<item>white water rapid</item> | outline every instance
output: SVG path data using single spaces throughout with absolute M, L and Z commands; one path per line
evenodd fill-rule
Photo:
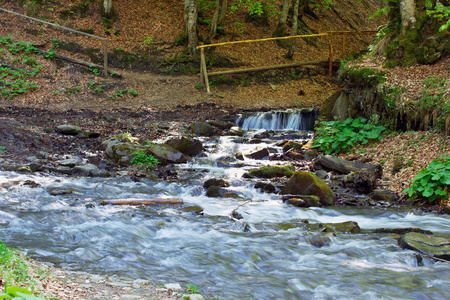
M 156 283 L 176 282 L 197 284 L 204 293 L 226 299 L 445 299 L 450 293 L 450 264 L 425 260 L 424 266 L 417 265 L 413 251 L 402 250 L 393 237 L 371 233 L 372 229 L 383 227 L 418 227 L 438 233 L 450 233 L 450 221 L 448 216 L 433 214 L 416 214 L 393 208 L 388 209 L 340 207 L 318 208 L 297 208 L 283 203 L 278 195 L 264 193 L 254 188 L 255 180 L 241 178 L 243 173 L 254 167 L 277 162 L 266 160 L 251 160 L 237 161 L 233 156 L 237 151 L 246 152 L 261 146 L 273 145 L 274 141 L 268 139 L 259 144 L 248 144 L 246 138 L 221 137 L 205 141 L 207 156 L 195 158 L 192 162 L 174 167 L 180 179 L 167 181 L 154 178 L 143 178 L 141 182 L 132 181 L 129 177 L 101 178 L 76 178 L 43 174 L 23 174 L 0 171 L 0 211 L 13 215 L 7 224 L 0 226 L 0 236 L 5 243 L 22 248 L 35 258 L 66 268 L 97 273 L 117 273 L 134 278 L 148 279 Z M 308 242 L 311 237 L 322 237 L 326 234 L 305 230 L 303 220 L 310 223 L 356 221 L 363 233 L 328 235 L 330 241 L 319 248 Z M 167 205 L 140 207 L 99 205 L 100 200 L 118 198 L 153 198 L 172 197 L 181 198 L 185 204 L 176 206 Z M 202 184 L 209 178 L 221 178 L 231 183 L 229 190 L 238 194 L 240 198 L 207 198 Z M 230 220 L 230 212 L 248 200 L 253 200 L 237 210 L 251 230 L 246 232 L 243 225 Z M 204 215 L 183 212 L 181 208 L 195 205 L 202 207 Z M 55 187 L 74 191 L 68 194 L 53 196 L 48 192 Z M 38 187 L 22 184 L 27 181 L 38 183 Z

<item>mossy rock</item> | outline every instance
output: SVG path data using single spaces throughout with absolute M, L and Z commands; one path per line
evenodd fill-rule
M 303 144 L 304 143 L 301 143 L 293 141 L 288 141 L 290 142 L 285 143 L 283 147 L 283 152 L 286 152 L 292 149 L 298 150 L 302 150 Z
M 214 127 L 211 125 L 205 122 L 195 122 L 195 123 L 191 125 L 190 130 L 193 134 L 200 136 L 206 136 L 208 137 L 213 136 L 214 132 Z
M 281 190 L 281 194 L 296 195 L 314 195 L 319 197 L 321 205 L 326 206 L 333 205 L 335 200 L 335 194 L 331 189 L 323 180 L 319 178 L 315 175 L 309 172 L 296 171 L 292 176 L 286 184 Z
M 200 215 L 203 214 L 203 208 L 197 205 L 192 206 L 184 207 L 181 209 L 183 213 L 184 212 Z
M 250 175 L 261 178 L 267 178 L 286 177 L 290 177 L 294 174 L 295 170 L 294 166 L 286 165 L 284 166 L 265 166 L 255 170 L 251 170 L 249 171 Z
M 398 244 L 403 248 L 414 250 L 434 257 L 450 261 L 450 240 L 448 235 L 444 236 L 428 235 L 420 233 L 414 232 L 410 232 L 405 234 L 399 239 Z
M 194 139 L 190 139 L 183 137 L 179 138 L 171 139 L 164 143 L 170 146 L 174 149 L 179 151 L 184 154 L 190 156 L 195 156 L 199 154 L 203 151 L 203 144 L 198 140 Z
M 306 224 L 306 228 L 310 230 L 316 231 L 327 232 L 332 232 L 351 233 L 356 234 L 361 232 L 359 225 L 355 222 L 351 221 L 346 221 L 348 222 L 336 223 L 312 223 Z

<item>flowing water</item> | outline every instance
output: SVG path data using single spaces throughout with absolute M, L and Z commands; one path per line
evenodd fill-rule
M 165 181 L 149 178 L 136 183 L 127 177 L 107 178 L 77 178 L 49 175 L 28 175 L 11 172 L 0 172 L 0 210 L 14 216 L 7 225 L 0 226 L 1 239 L 10 244 L 23 248 L 32 256 L 62 267 L 98 273 L 118 274 L 165 283 L 198 284 L 204 293 L 230 299 L 445 299 L 450 295 L 450 264 L 425 260 L 424 266 L 417 266 L 413 252 L 399 248 L 394 238 L 370 233 L 370 229 L 383 228 L 418 227 L 438 233 L 450 233 L 450 221 L 446 215 L 409 213 L 394 209 L 388 210 L 342 207 L 320 208 L 298 208 L 282 203 L 279 196 L 254 190 L 254 181 L 242 178 L 242 174 L 253 167 L 275 162 L 246 160 L 242 162 L 230 158 L 237 151 L 245 152 L 262 145 L 245 143 L 243 138 L 223 137 L 206 141 L 207 155 L 175 168 L 181 180 Z M 362 234 L 341 234 L 330 237 L 330 242 L 319 248 L 309 242 L 308 237 L 322 234 L 309 232 L 302 226 L 305 219 L 311 223 L 356 221 L 363 230 Z M 182 207 L 169 205 L 141 207 L 99 205 L 100 200 L 119 198 L 156 198 L 173 197 L 184 199 L 184 206 L 199 205 L 205 212 L 201 215 L 181 211 Z M 230 190 L 239 194 L 242 198 L 207 198 L 202 185 L 208 178 L 223 178 L 231 183 Z M 72 194 L 53 196 L 47 191 L 58 187 L 74 190 Z M 231 211 L 249 200 L 254 200 L 238 208 L 242 223 L 229 220 Z M 28 180 L 41 184 L 37 187 L 14 183 Z M 250 226 L 250 231 L 244 230 L 244 222 Z

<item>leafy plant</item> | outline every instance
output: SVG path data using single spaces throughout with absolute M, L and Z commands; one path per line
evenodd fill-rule
M 137 165 L 141 167 L 144 167 L 149 170 L 150 169 L 158 165 L 159 163 L 158 159 L 153 156 L 154 155 L 148 154 L 146 150 L 140 150 L 136 152 L 136 154 L 131 161 L 132 166 L 133 165 Z
M 420 170 L 414 179 L 410 187 L 402 191 L 407 194 L 414 199 L 421 198 L 425 198 L 431 202 L 447 199 L 450 185 L 450 157 L 448 156 L 447 156 L 433 160 L 425 169 Z
M 100 71 L 96 68 L 93 68 L 93 66 L 90 66 L 88 69 L 88 71 L 92 72 L 93 74 L 97 76 L 101 76 L 101 75 Z
M 197 285 L 193 284 L 188 284 L 187 287 L 187 291 L 192 294 L 200 294 L 199 289 L 199 287 Z
M 2 242 L 0 240 L 0 277 L 6 288 L 4 293 L 0 295 L 0 299 L 8 299 L 12 298 L 9 294 L 13 294 L 17 292 L 28 293 L 18 289 L 14 286 L 26 285 L 33 290 L 36 283 L 35 278 L 29 275 L 28 270 L 28 265 L 25 258 L 16 250 L 8 247 Z M 38 269 L 37 272 L 42 273 L 42 269 Z M 27 299 L 33 299 L 31 298 L 24 298 Z M 21 297 L 16 299 L 22 299 Z
M 18 287 L 14 286 L 9 286 L 5 288 L 4 292 L 0 295 L 0 299 L 4 299 L 23 300 L 46 300 L 46 299 L 42 297 L 34 296 L 31 291 L 25 288 Z
M 445 21 L 445 22 L 439 29 L 440 32 L 447 30 L 450 26 L 450 8 L 449 6 L 445 6 L 437 0 L 436 5 L 434 10 L 431 9 L 427 10 L 427 15 L 431 15 L 432 16 L 440 21 Z
M 133 97 L 134 95 L 134 97 L 138 95 L 138 93 L 136 91 L 128 89 L 124 90 L 120 90 L 116 92 L 116 96 L 118 97 L 122 97 L 125 95 L 123 94 L 130 93 Z
M 319 148 L 327 154 L 336 153 L 343 151 L 347 151 L 359 144 L 366 144 L 371 140 L 382 140 L 381 133 L 385 130 L 385 126 L 378 126 L 364 118 L 359 118 L 355 119 L 349 118 L 343 121 L 322 121 L 316 128 L 316 137 L 314 140 L 313 148 Z
M 8 152 L 5 146 L 0 146 L 0 153 L 7 154 Z

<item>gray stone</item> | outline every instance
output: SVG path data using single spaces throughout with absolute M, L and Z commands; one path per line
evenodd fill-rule
M 57 161 L 57 164 L 61 166 L 66 166 L 72 168 L 82 163 L 82 160 L 80 158 L 76 157 L 74 158 L 73 158 Z
M 246 154 L 244 154 L 245 157 L 258 160 L 262 159 L 269 156 L 270 153 L 267 147 L 264 148 L 256 150 Z
M 96 166 L 92 164 L 87 164 L 85 165 L 75 166 L 72 170 L 72 174 L 76 175 L 91 176 L 100 176 L 101 173 L 97 166 Z
M 198 294 L 185 294 L 182 299 L 189 300 L 204 300 L 204 297 L 202 295 Z
M 346 93 L 342 92 L 338 98 L 337 99 L 331 111 L 332 116 L 338 118 L 338 120 L 342 121 L 348 118 L 349 102 L 350 104 L 349 98 Z
M 175 291 L 179 291 L 183 290 L 181 286 L 179 285 L 181 284 L 175 283 L 167 283 L 169 284 L 165 284 L 164 287 L 165 288 L 169 290 Z
M 65 135 L 77 135 L 82 132 L 82 129 L 80 127 L 72 125 L 61 125 L 57 126 L 57 131 L 62 134 Z

